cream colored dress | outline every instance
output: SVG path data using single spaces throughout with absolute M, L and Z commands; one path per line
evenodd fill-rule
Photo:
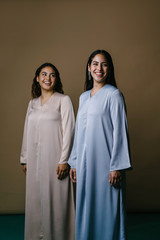
M 25 123 L 22 147 L 20 160 L 21 164 L 27 164 L 26 185 L 26 199 L 25 222 L 25 240 L 36 240 L 40 239 L 51 240 L 74 240 L 75 218 L 75 208 L 74 201 L 73 186 L 68 176 L 63 180 L 58 180 L 56 170 L 58 163 L 62 164 L 67 162 L 71 150 L 74 131 L 75 122 L 72 104 L 70 99 L 68 96 L 55 92 L 50 98 L 47 103 L 41 106 L 41 102 L 40 97 L 30 101 L 27 112 Z

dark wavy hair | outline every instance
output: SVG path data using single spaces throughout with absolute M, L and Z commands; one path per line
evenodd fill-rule
M 92 89 L 93 87 L 93 80 L 92 75 L 90 80 L 89 81 L 88 65 L 90 66 L 93 59 L 97 54 L 103 54 L 106 59 L 108 66 L 108 75 L 106 79 L 106 83 L 110 84 L 116 87 L 117 87 L 116 81 L 115 78 L 113 62 L 111 56 L 107 51 L 103 50 L 97 50 L 93 52 L 92 53 L 89 58 L 87 63 L 86 70 L 86 76 L 85 87 L 85 91 L 88 90 Z
M 34 79 L 33 80 L 31 93 L 33 98 L 37 98 L 37 97 L 41 96 L 41 88 L 38 82 L 37 81 L 37 75 L 38 77 L 40 73 L 43 68 L 47 67 L 51 67 L 55 72 L 56 77 L 55 82 L 53 89 L 55 91 L 63 94 L 64 93 L 63 91 L 63 87 L 61 82 L 60 75 L 58 70 L 53 64 L 49 63 L 45 63 L 43 64 L 36 70 Z

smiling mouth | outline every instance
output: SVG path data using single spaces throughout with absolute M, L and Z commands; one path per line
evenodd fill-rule
M 95 73 L 96 75 L 101 77 L 102 75 L 103 77 L 103 73 Z
M 51 82 L 46 81 L 48 82 L 44 81 L 42 82 L 46 85 L 51 85 Z

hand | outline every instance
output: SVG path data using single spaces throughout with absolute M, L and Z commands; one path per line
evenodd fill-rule
M 22 169 L 26 176 L 27 168 L 27 164 L 23 164 L 22 167 Z
M 70 178 L 74 184 L 75 182 L 76 184 L 76 169 L 71 168 L 70 171 Z
M 120 171 L 111 171 L 109 175 L 109 182 L 111 186 L 118 187 L 118 186 L 122 179 L 122 176 Z
M 67 163 L 65 164 L 58 164 L 57 168 L 56 172 L 57 170 L 57 176 L 58 174 L 57 178 L 61 180 L 65 178 L 69 173 L 69 168 L 70 168 L 68 164 Z

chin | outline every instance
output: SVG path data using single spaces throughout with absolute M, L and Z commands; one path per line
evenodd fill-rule
M 94 80 L 98 83 L 106 83 L 106 80 L 102 79 L 101 79 Z

